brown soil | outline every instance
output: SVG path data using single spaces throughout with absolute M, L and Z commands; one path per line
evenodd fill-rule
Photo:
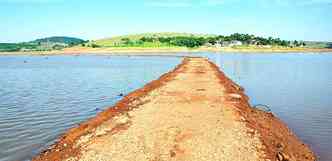
M 251 108 L 248 103 L 248 98 L 244 93 L 242 88 L 234 83 L 223 74 L 214 64 L 203 58 L 185 58 L 181 64 L 172 71 L 153 81 L 142 88 L 132 92 L 114 106 L 102 112 L 95 117 L 70 130 L 60 138 L 58 142 L 34 158 L 35 161 L 44 160 L 58 161 L 63 160 L 77 160 L 88 161 L 96 160 L 105 161 L 112 160 L 119 161 L 123 160 L 136 161 L 163 161 L 176 160 L 189 161 L 198 160 L 261 161 L 265 160 L 290 161 L 314 161 L 315 157 L 311 150 L 304 144 L 289 130 L 285 124 L 271 114 Z

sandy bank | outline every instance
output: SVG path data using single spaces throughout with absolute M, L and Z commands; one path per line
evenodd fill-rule
M 141 161 L 148 160 L 181 160 L 185 161 L 204 160 L 261 161 L 265 160 L 292 161 L 314 161 L 315 157 L 311 150 L 292 133 L 283 122 L 271 114 L 251 108 L 248 103 L 248 98 L 244 93 L 242 88 L 234 83 L 223 74 L 214 64 L 203 58 L 186 58 L 172 71 L 165 74 L 158 79 L 133 92 L 126 96 L 114 106 L 102 112 L 95 117 L 71 129 L 60 138 L 58 142 L 34 158 L 35 161 L 42 160 L 114 160 L 118 161 L 133 160 Z

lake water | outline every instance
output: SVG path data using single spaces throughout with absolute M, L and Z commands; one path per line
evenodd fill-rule
M 271 108 L 272 112 L 284 121 L 305 143 L 309 144 L 312 148 L 319 156 L 321 161 L 332 161 L 332 53 L 327 54 L 274 54 L 270 55 L 256 54 L 244 54 L 218 55 L 211 58 L 220 66 L 224 72 L 236 82 L 245 88 L 246 94 L 250 97 L 250 101 L 252 105 L 262 104 L 267 105 Z
M 42 149 L 53 143 L 56 138 L 67 129 L 82 121 L 94 115 L 101 110 L 112 105 L 121 98 L 120 93 L 127 93 L 141 87 L 150 81 L 157 78 L 162 74 L 174 68 L 177 64 L 181 62 L 181 58 L 171 57 L 158 57 L 96 56 L 0 56 L 0 161 L 27 160 L 36 154 Z
M 120 93 L 127 93 L 140 87 L 175 67 L 181 61 L 180 57 L 155 56 L 151 57 L 135 56 L 89 56 L 0 56 L 0 161 L 28 160 L 42 149 L 53 143 L 59 135 L 72 126 L 93 116 L 98 112 L 112 105 L 121 98 Z M 235 81 L 245 88 L 252 105 L 259 104 L 267 104 L 275 114 L 288 124 L 302 140 L 309 144 L 320 157 L 320 161 L 332 161 L 332 102 L 331 98 L 332 94 L 332 75 L 330 71 L 332 64 L 332 54 L 236 54 L 228 54 L 198 53 L 199 55 L 208 57 L 222 68 L 225 73 Z

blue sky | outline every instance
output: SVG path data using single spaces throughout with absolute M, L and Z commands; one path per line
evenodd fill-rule
M 237 32 L 254 34 L 262 36 L 271 36 L 289 40 L 317 40 L 332 41 L 332 0 L 115 0 L 91 0 L 87 1 L 79 0 L 0 0 L 0 42 L 16 42 L 27 41 L 42 37 L 53 36 L 72 36 L 87 39 L 95 39 L 125 34 L 149 32 L 180 32 L 226 34 L 225 35 Z

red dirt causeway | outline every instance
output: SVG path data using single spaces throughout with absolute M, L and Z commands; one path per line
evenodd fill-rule
M 314 161 L 316 158 L 312 151 L 304 144 L 288 129 L 286 125 L 273 115 L 250 107 L 248 99 L 242 88 L 233 82 L 222 73 L 217 66 L 204 58 L 186 58 L 172 71 L 165 74 L 158 79 L 133 92 L 126 96 L 114 106 L 102 112 L 95 117 L 73 128 L 61 137 L 58 142 L 34 158 L 33 161 L 74 161 L 78 160 L 85 161 L 195 161 L 268 161 Z

